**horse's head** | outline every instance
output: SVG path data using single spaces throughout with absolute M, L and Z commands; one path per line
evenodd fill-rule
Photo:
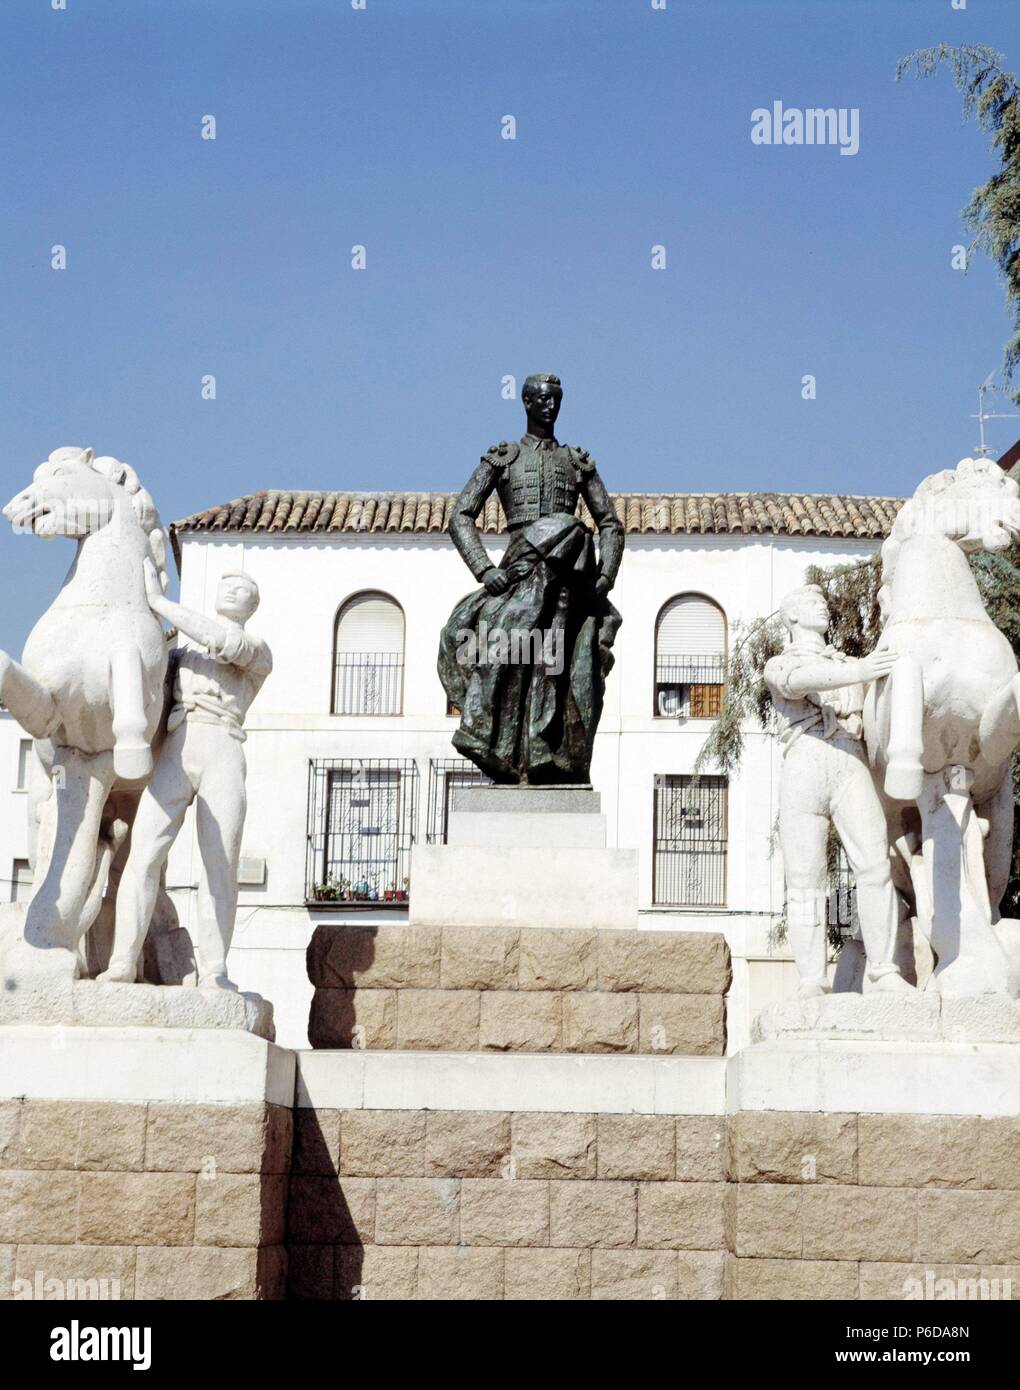
M 73 446 L 57 449 L 36 469 L 31 483 L 10 501 L 2 512 L 17 531 L 49 539 L 60 536 L 81 540 L 112 525 L 139 528 L 148 535 L 150 549 L 165 586 L 165 538 L 153 499 L 141 485 L 133 468 L 111 457 L 95 457 L 92 450 Z
M 993 460 L 982 458 L 965 458 L 953 469 L 947 469 L 925 478 L 899 513 L 890 537 L 900 540 L 927 535 L 945 537 L 954 541 L 965 551 L 993 551 L 1005 549 L 1020 537 L 1020 488 Z
M 75 447 L 57 449 L 35 471 L 32 482 L 12 499 L 3 510 L 15 530 L 49 539 L 60 536 L 79 539 L 108 525 L 114 519 L 125 494 L 112 480 L 97 469 L 92 450 Z
M 1007 476 L 995 461 L 983 458 L 965 458 L 957 466 L 926 477 L 900 511 L 882 548 L 883 589 L 878 598 L 889 604 L 888 586 L 892 580 L 900 550 L 905 542 L 926 537 L 947 539 L 955 542 L 964 552 L 1004 550 L 1020 538 L 1020 489 L 1015 481 Z

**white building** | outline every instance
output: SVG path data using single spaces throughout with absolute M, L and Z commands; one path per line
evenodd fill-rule
M 248 715 L 248 814 L 231 973 L 243 988 L 258 990 L 276 1003 L 279 1041 L 304 1047 L 311 990 L 305 971 L 306 944 L 319 921 L 401 920 L 412 841 L 442 834 L 450 777 L 470 772 L 449 742 L 456 725 L 435 669 L 438 634 L 454 604 L 475 586 L 444 530 L 453 498 L 447 494 L 260 493 L 182 519 L 173 529 L 184 606 L 210 612 L 221 572 L 241 568 L 258 580 L 263 602 L 251 626 L 272 646 L 275 667 Z M 900 503 L 891 499 L 763 494 L 623 494 L 614 499 L 626 529 L 626 550 L 613 601 L 623 616 L 591 773 L 608 820 L 609 844 L 640 851 L 640 924 L 655 929 L 723 930 L 734 957 L 729 1046 L 745 1044 L 753 1011 L 788 992 L 796 979 L 786 951 L 770 941 L 783 905 L 781 864 L 773 846 L 778 764 L 771 738 L 749 726 L 742 765 L 730 781 L 705 777 L 693 791 L 688 780 L 717 706 L 727 646 L 738 626 L 770 613 L 810 565 L 852 561 L 871 553 L 887 533 Z M 11 897 L 25 893 L 28 875 L 23 792 L 25 742 L 7 715 L 0 719 L 0 760 L 9 793 L 0 797 L 0 861 Z M 167 881 L 185 927 L 195 909 L 199 859 L 192 815 L 170 856 Z M 493 498 L 479 524 L 495 564 L 502 551 L 501 517 Z

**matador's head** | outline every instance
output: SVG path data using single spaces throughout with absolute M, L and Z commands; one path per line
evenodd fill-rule
M 526 379 L 522 389 L 522 399 L 526 412 L 530 433 L 541 436 L 551 432 L 558 416 L 563 396 L 562 386 L 559 378 L 552 374 L 539 374 L 530 374 Z M 539 428 L 533 429 L 533 425 Z

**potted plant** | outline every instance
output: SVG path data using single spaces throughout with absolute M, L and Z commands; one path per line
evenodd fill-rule
M 408 895 L 409 877 L 405 876 L 403 879 L 403 887 L 397 891 L 396 897 L 398 901 L 402 902 L 407 901 Z

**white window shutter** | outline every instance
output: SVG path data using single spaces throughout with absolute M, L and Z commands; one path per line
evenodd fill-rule
M 724 680 L 726 641 L 725 618 L 720 608 L 700 595 L 688 594 L 675 597 L 661 610 L 656 629 L 656 663 L 657 711 L 660 716 L 683 717 L 688 713 L 686 687 L 693 684 L 706 685 L 722 684 Z
M 354 597 L 343 606 L 338 623 L 336 647 L 338 655 L 360 653 L 402 653 L 404 646 L 404 619 L 402 611 L 395 601 L 381 593 L 366 593 Z
M 660 615 L 657 637 L 657 655 L 662 656 L 719 656 L 725 652 L 725 622 L 722 612 L 714 603 L 698 595 L 683 595 L 671 601 Z

